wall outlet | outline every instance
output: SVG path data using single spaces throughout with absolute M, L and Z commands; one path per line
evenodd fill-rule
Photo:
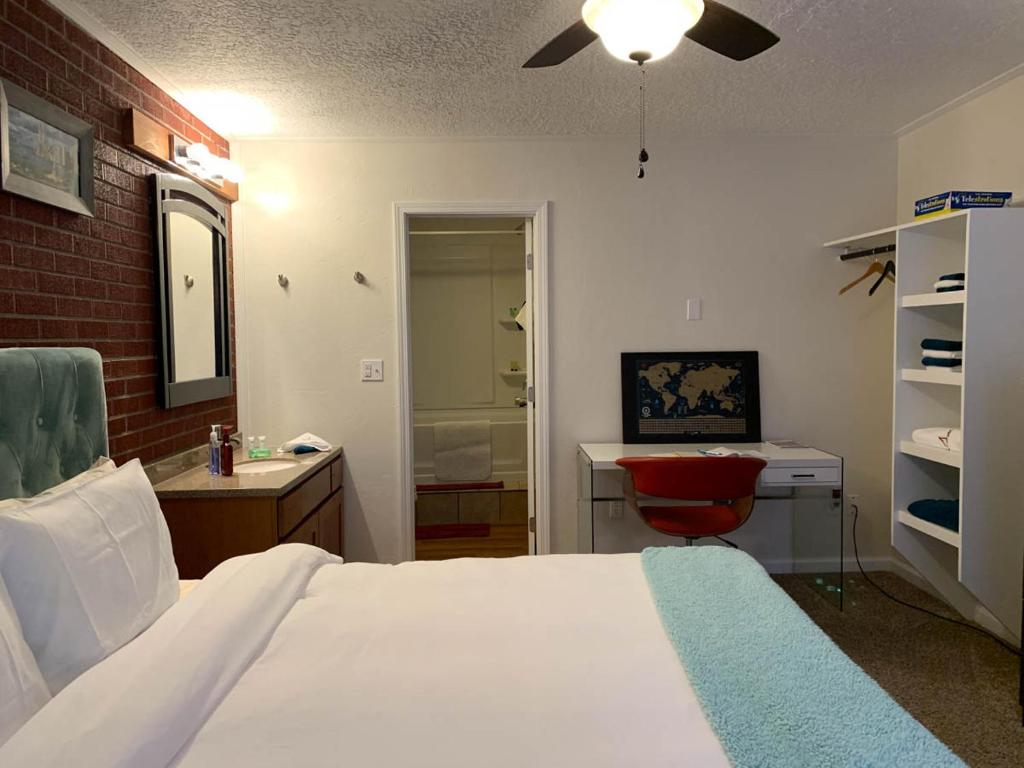
M 609 519 L 622 519 L 624 512 L 624 503 L 621 501 L 613 501 L 609 502 L 608 511 L 608 515 Z
M 383 381 L 383 361 L 380 359 L 365 359 L 361 361 L 361 380 L 365 382 L 378 382 Z

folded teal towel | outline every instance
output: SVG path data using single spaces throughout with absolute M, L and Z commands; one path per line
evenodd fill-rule
M 932 367 L 946 367 L 950 368 L 962 366 L 962 359 L 952 359 L 942 358 L 924 357 L 922 360 L 922 365 Z
M 908 511 L 911 515 L 953 531 L 959 531 L 959 500 L 942 500 L 928 499 L 912 502 L 908 507 Z
M 940 281 L 954 280 L 963 281 L 966 279 L 966 274 L 962 272 L 960 273 L 954 273 L 942 275 L 937 279 Z
M 956 287 L 945 287 L 937 288 L 935 292 L 957 292 L 962 291 L 966 288 L 963 286 Z
M 826 768 L 884 766 L 928 767 L 965 766 L 956 756 L 903 709 L 827 637 L 768 576 L 754 560 L 740 551 L 715 546 L 645 549 L 641 558 L 652 596 L 666 632 L 676 650 L 706 716 L 735 767 Z
M 930 338 L 926 338 L 921 343 L 921 348 L 925 350 L 962 351 L 964 342 L 956 340 L 950 340 Z

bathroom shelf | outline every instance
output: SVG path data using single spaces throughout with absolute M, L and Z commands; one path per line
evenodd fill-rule
M 499 318 L 498 321 L 499 325 L 508 330 L 515 331 L 522 331 L 518 324 L 514 319 L 508 318 Z
M 515 371 L 509 370 L 502 370 L 498 372 L 502 377 L 516 379 L 520 378 L 525 379 L 527 376 L 527 372 L 524 370 L 519 370 Z
M 901 380 L 907 382 L 928 383 L 957 386 L 963 386 L 963 375 L 962 371 L 951 371 L 927 369 L 905 368 L 901 370 Z
M 903 440 L 899 445 L 901 453 L 957 468 L 960 468 L 962 464 L 962 453 L 957 451 L 951 451 L 920 445 L 911 441 Z
M 901 302 L 901 306 L 905 308 L 927 307 L 931 306 L 964 305 L 966 298 L 966 291 L 962 290 L 942 293 L 930 293 L 907 295 L 902 298 Z
M 959 533 L 924 520 L 913 515 L 906 510 L 900 509 L 897 514 L 897 522 L 959 549 L 961 541 L 961 537 Z

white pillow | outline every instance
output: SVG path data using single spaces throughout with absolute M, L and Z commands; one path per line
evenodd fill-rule
M 112 473 L 116 468 L 116 464 L 108 457 L 99 457 L 88 469 L 32 497 L 5 499 L 0 502 L 0 514 L 31 504 L 43 498 L 59 494 L 91 481 L 100 475 Z
M 53 695 L 87 669 L 145 630 L 177 600 L 179 588 L 169 533 L 153 489 L 137 459 L 120 468 L 60 494 L 46 497 L 0 516 L 0 578 L 4 579 L 26 640 Z
M 33 656 L 23 637 L 21 627 L 2 580 L 0 580 L 0 747 L 52 697 Z

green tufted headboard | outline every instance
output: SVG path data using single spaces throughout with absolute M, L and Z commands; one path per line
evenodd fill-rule
M 94 350 L 82 348 L 0 348 L 0 499 L 31 496 L 41 492 L 89 468 L 96 459 L 108 454 L 106 404 L 101 356 Z

